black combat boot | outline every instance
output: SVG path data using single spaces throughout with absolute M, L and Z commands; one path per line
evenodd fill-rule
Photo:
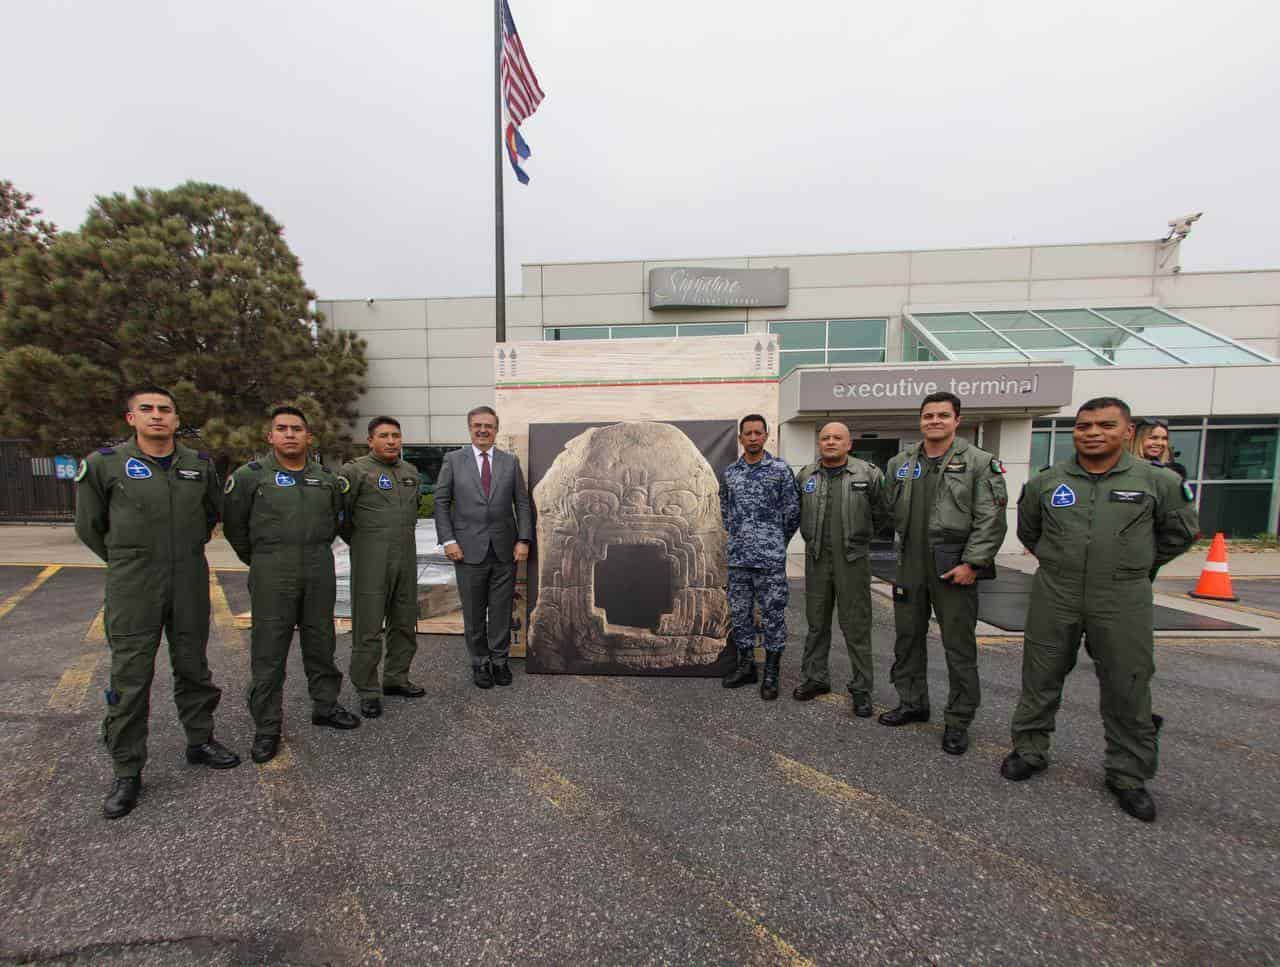
M 756 683 L 758 679 L 753 650 L 740 650 L 737 654 L 737 666 L 722 679 L 722 686 L 726 688 L 736 688 L 744 685 Z
M 112 789 L 104 803 L 103 813 L 105 818 L 110 819 L 121 818 L 131 812 L 136 805 L 140 794 L 141 782 L 140 776 L 133 777 L 117 777 L 114 781 Z
M 779 689 L 780 663 L 782 653 L 779 651 L 766 651 L 766 657 L 761 685 L 761 699 L 771 701 L 778 699 Z

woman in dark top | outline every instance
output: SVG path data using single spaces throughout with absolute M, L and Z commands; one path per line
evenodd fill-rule
M 1168 421 L 1157 418 L 1144 418 L 1138 422 L 1131 450 L 1134 455 L 1151 463 L 1175 471 L 1184 481 L 1188 475 L 1185 466 L 1175 460 L 1169 444 Z

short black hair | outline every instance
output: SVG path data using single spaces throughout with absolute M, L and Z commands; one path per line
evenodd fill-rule
M 954 394 L 946 391 L 939 391 L 925 396 L 920 405 L 918 413 L 923 413 L 924 408 L 931 403 L 947 402 L 952 405 L 955 416 L 959 417 L 961 412 L 962 404 L 960 398 Z
M 133 401 L 137 396 L 147 394 L 166 396 L 174 405 L 175 409 L 177 404 L 171 392 L 165 388 L 154 384 L 143 384 L 131 388 L 126 392 L 125 399 L 125 408 L 127 412 L 130 409 Z
M 495 410 L 491 407 L 487 405 L 481 405 L 472 408 L 466 415 L 466 421 L 469 428 L 473 417 L 478 414 L 487 414 L 493 416 L 495 421 L 495 429 L 499 422 L 499 418 Z
M 300 418 L 304 426 L 309 429 L 309 422 L 306 415 L 302 410 L 295 406 L 289 405 L 278 405 L 271 410 L 269 418 L 271 422 L 274 422 L 275 418 L 281 415 L 293 415 Z
M 743 432 L 744 426 L 750 422 L 760 422 L 763 426 L 766 433 L 768 432 L 768 423 L 764 416 L 757 413 L 752 413 L 745 416 L 740 420 L 738 428 L 739 433 Z
M 389 416 L 382 415 L 376 416 L 369 421 L 367 429 L 368 436 L 372 437 L 375 431 L 379 426 L 387 424 L 395 426 L 398 430 L 402 429 L 400 422 L 394 418 Z
M 1078 408 L 1076 416 L 1087 411 L 1094 411 L 1112 407 L 1119 408 L 1127 421 L 1132 422 L 1132 416 L 1130 406 L 1124 401 L 1115 397 L 1106 396 L 1089 399 Z

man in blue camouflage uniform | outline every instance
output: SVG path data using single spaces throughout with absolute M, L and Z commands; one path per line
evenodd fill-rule
M 738 655 L 736 668 L 721 681 L 727 689 L 757 682 L 754 652 L 757 635 L 755 608 L 760 610 L 766 656 L 760 696 L 765 700 L 777 700 L 780 662 L 786 640 L 785 611 L 788 599 L 786 568 L 787 545 L 799 526 L 800 508 L 794 477 L 788 465 L 763 449 L 769 432 L 764 416 L 750 413 L 739 422 L 739 439 L 744 454 L 724 471 L 720 494 L 722 516 L 728 536 L 728 594 L 732 617 L 732 632 Z

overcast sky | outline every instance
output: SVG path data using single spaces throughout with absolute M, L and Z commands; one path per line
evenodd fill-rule
M 1183 247 L 1184 269 L 1280 267 L 1280 56 L 1280 5 L 1229 0 L 1131 0 L 1067 4 L 998 0 L 724 2 L 720 0 L 510 0 L 517 25 L 548 98 L 522 128 L 533 151 L 527 188 L 506 177 L 508 285 L 518 292 L 520 262 L 777 254 L 1155 238 L 1177 214 L 1207 212 Z M 243 189 L 280 220 L 319 298 L 492 294 L 492 8 L 488 0 L 221 0 L 217 3 L 5 1 L 0 76 L 4 96 L 0 173 L 31 193 L 59 227 L 77 227 L 96 194 L 203 179 Z

